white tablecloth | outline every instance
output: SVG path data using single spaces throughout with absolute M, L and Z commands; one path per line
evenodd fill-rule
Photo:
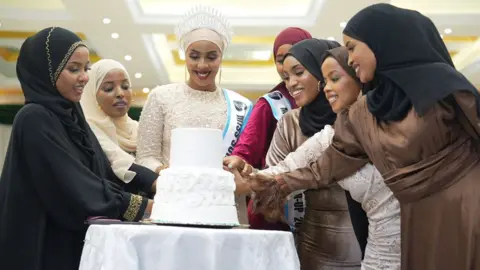
M 87 232 L 79 270 L 175 270 L 296 270 L 300 268 L 292 234 L 287 232 L 240 229 L 210 229 L 145 225 L 91 225 Z

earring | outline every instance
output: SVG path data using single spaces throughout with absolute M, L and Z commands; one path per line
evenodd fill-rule
M 320 92 L 321 92 L 321 81 L 318 81 L 317 87 L 317 91 Z

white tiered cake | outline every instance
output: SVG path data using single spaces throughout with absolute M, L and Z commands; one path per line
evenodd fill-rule
M 171 131 L 170 167 L 162 171 L 156 185 L 157 192 L 155 196 L 151 219 L 159 222 L 173 224 L 183 224 L 220 225 L 235 226 L 239 225 L 234 195 L 235 187 L 234 176 L 229 172 L 223 170 L 222 161 L 225 154 L 222 137 L 222 131 L 218 129 L 202 128 L 178 128 Z

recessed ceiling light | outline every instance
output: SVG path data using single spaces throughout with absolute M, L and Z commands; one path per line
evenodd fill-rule
M 142 92 L 143 90 L 143 93 L 149 93 L 150 91 L 150 89 L 148 88 L 143 88 Z
M 253 51 L 251 55 L 252 58 L 256 60 L 262 61 L 266 61 L 270 59 L 272 54 L 273 53 L 269 50 L 263 50 L 261 51 Z
M 118 39 L 119 38 L 119 34 L 115 32 L 111 34 L 111 37 L 114 39 Z
M 107 18 L 103 18 L 103 23 L 106 24 L 110 24 L 111 23 L 111 19 Z
M 124 58 L 127 62 L 128 61 L 132 60 L 132 56 L 129 55 L 125 55 Z
M 346 28 L 347 22 L 341 22 L 340 25 L 340 27 L 344 28 L 345 26 Z
M 335 38 L 330 36 L 331 37 L 327 37 L 327 40 L 335 41 Z
M 444 31 L 445 34 L 451 34 L 452 33 L 452 29 L 450 28 L 446 28 Z
M 135 78 L 139 79 L 140 78 L 142 77 L 142 73 L 137 72 L 137 73 L 134 74 Z

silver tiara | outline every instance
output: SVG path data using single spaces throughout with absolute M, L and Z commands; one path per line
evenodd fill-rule
M 182 37 L 188 33 L 196 29 L 205 28 L 210 29 L 218 33 L 223 39 L 226 47 L 230 43 L 233 35 L 233 30 L 228 20 L 222 13 L 215 9 L 209 6 L 197 5 L 186 12 L 180 21 L 175 28 L 175 34 L 178 41 L 181 42 Z

